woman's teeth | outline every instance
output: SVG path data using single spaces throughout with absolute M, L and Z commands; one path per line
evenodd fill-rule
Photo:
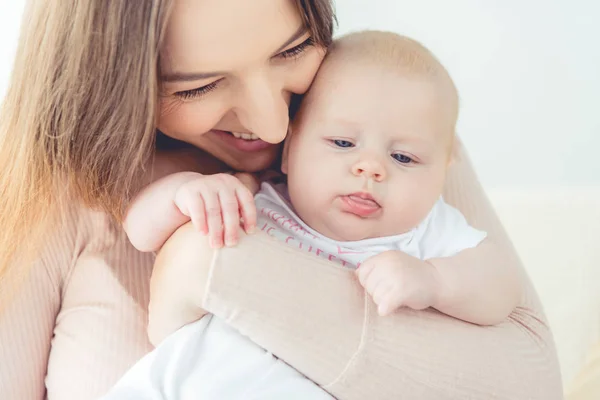
M 245 133 L 231 132 L 232 135 L 236 138 L 246 140 L 258 140 L 259 138 L 256 134 L 252 133 Z

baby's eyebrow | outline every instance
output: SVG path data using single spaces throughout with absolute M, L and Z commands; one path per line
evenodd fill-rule
M 357 123 L 347 119 L 343 118 L 334 118 L 333 123 L 337 126 L 341 126 L 346 129 L 349 129 L 354 131 L 358 131 L 358 125 Z

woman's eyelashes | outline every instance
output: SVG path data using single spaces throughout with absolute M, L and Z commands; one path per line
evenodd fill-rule
M 224 79 L 222 78 L 209 84 L 198 88 L 193 89 L 174 93 L 174 95 L 182 100 L 188 100 L 192 99 L 199 98 L 209 93 L 218 87 L 219 83 Z
M 299 57 L 301 55 L 310 47 L 314 45 L 314 40 L 311 36 L 303 42 L 293 47 L 283 51 L 274 56 L 275 58 L 288 59 Z
M 175 96 L 182 100 L 190 100 L 200 98 L 205 95 L 216 89 L 223 78 L 220 79 L 209 84 L 201 87 L 189 90 L 181 91 L 174 93 Z M 273 58 L 285 60 L 295 59 L 299 57 L 310 47 L 314 45 L 314 41 L 312 37 L 309 37 L 303 42 L 293 47 L 276 54 Z

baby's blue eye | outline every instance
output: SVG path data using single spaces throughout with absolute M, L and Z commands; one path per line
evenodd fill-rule
M 396 153 L 398 154 L 392 154 L 392 157 L 397 161 L 404 164 L 408 164 L 414 161 L 409 157 L 403 154 Z
M 341 148 L 349 148 L 354 147 L 354 144 L 352 142 L 345 140 L 339 140 L 339 139 L 333 141 L 335 145 Z

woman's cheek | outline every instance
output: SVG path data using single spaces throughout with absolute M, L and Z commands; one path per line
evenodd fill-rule
M 309 88 L 313 80 L 316 75 L 325 54 L 325 50 L 319 49 L 314 49 L 307 53 L 301 61 L 291 66 L 292 70 L 287 73 L 291 77 L 287 85 L 290 92 L 298 94 L 304 94 Z
M 200 100 L 172 105 L 166 104 L 161 111 L 158 126 L 160 130 L 169 136 L 179 139 L 189 139 L 209 131 L 215 127 L 220 120 L 223 114 L 220 110 L 217 104 L 202 104 Z

